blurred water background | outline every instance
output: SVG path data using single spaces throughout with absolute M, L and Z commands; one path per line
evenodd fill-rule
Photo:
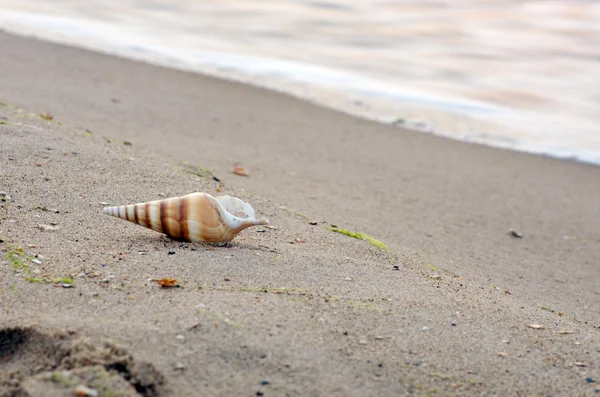
M 31 36 L 176 68 L 209 74 L 282 91 L 353 114 L 387 123 L 394 123 L 452 138 L 600 164 L 600 1 L 494 0 L 325 0 L 210 0 L 194 1 L 172 0 L 0 0 L 0 27 L 9 32 Z

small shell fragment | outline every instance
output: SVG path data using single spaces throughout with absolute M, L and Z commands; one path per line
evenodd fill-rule
M 543 325 L 539 324 L 527 324 L 527 327 L 534 329 L 543 329 L 544 327 Z

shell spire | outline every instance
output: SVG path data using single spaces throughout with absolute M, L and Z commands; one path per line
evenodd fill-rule
M 270 224 L 267 219 L 256 219 L 254 210 L 251 205 L 237 198 L 229 196 L 221 196 L 215 197 L 205 193 L 193 193 L 189 195 L 135 204 L 107 207 L 103 208 L 103 213 L 123 219 L 165 234 L 175 239 L 194 242 L 224 242 L 231 241 L 241 231 L 252 226 Z

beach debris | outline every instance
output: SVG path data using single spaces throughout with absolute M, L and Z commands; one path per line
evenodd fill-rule
M 99 395 L 97 390 L 88 387 L 84 385 L 79 385 L 75 388 L 74 392 L 75 396 L 80 397 L 96 397 Z
M 354 280 L 350 277 L 345 277 L 344 280 L 347 281 L 352 281 Z
M 504 357 L 508 357 L 508 353 L 506 352 L 500 352 L 496 353 L 498 355 L 496 356 Z
M 587 367 L 587 365 L 585 363 L 581 362 L 575 362 L 574 365 L 578 367 Z
M 307 240 L 303 239 L 296 238 L 295 241 L 297 243 L 306 243 L 306 241 Z
M 168 255 L 172 255 L 176 254 L 176 252 L 172 250 L 169 250 L 168 253 Z
M 234 165 L 232 169 L 232 173 L 241 176 L 249 176 L 249 172 L 248 171 L 245 167 L 238 165 Z
M 316 225 L 319 223 L 316 221 L 309 221 L 309 224 L 312 225 Z
M 157 279 L 156 281 L 162 289 L 163 288 L 172 288 L 179 287 L 178 281 L 176 279 L 168 278 Z
M 175 364 L 174 369 L 177 370 L 182 371 L 186 369 L 185 365 L 182 363 L 179 362 Z
M 362 240 L 368 241 L 372 245 L 385 251 L 389 250 L 386 244 L 365 234 L 361 233 L 351 232 L 347 230 L 338 228 L 333 226 L 328 229 L 334 232 L 346 235 L 350 237 Z
M 423 328 L 422 326 L 422 331 L 424 331 L 424 332 L 429 330 L 430 328 L 426 326 L 424 326 Z
M 33 260 L 32 258 L 32 263 L 39 265 L 43 264 L 42 263 L 42 261 L 36 258 L 34 258 Z
M 192 242 L 208 242 L 215 243 L 232 241 L 242 230 L 252 226 L 268 225 L 269 221 L 265 219 L 256 219 L 253 207 L 249 204 L 237 198 L 226 195 L 215 197 L 209 194 L 197 192 L 184 196 L 171 198 L 143 203 L 110 207 L 104 207 L 103 213 L 129 221 L 165 234 L 174 239 Z
M 517 231 L 510 229 L 512 230 L 509 230 L 510 235 L 515 238 L 523 238 L 523 234 Z
M 369 342 L 365 339 L 360 339 L 358 342 L 359 345 L 367 345 L 368 343 Z
M 528 324 L 526 325 L 528 328 L 535 329 L 543 329 L 544 327 L 544 325 L 538 324 Z
M 443 278 L 439 275 L 437 274 L 435 274 L 429 277 L 432 279 L 435 280 L 440 280 Z
M 126 146 L 132 146 L 132 142 L 128 141 L 123 141 L 123 144 Z
M 185 341 L 185 336 L 182 334 L 178 334 L 177 336 L 176 334 L 176 339 L 182 342 Z
M 109 205 L 109 203 L 107 202 L 99 202 L 99 204 L 105 206 Z
M 400 269 L 398 265 L 393 265 L 392 270 L 397 271 L 401 270 Z
M 45 120 L 49 121 L 53 120 L 54 117 L 51 115 L 47 113 L 42 113 L 38 115 L 40 116 L 40 117 Z
M 574 331 L 566 330 L 560 330 L 556 333 L 559 335 L 563 335 L 572 334 L 574 333 Z
M 278 228 L 277 226 L 267 225 L 265 225 L 265 228 L 270 229 L 277 230 Z
M 60 227 L 56 225 L 39 224 L 38 227 L 40 230 L 45 231 L 55 231 L 60 229 Z
M 595 381 L 592 377 L 586 377 L 586 383 L 596 383 L 596 379 Z
M 507 344 L 511 343 L 510 342 L 509 340 L 505 339 L 504 339 L 500 342 Z

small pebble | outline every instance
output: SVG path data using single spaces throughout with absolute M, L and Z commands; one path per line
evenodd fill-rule
M 575 362 L 575 364 L 574 362 L 575 366 L 580 367 L 586 367 L 587 365 L 585 363 L 581 362 Z
M 367 340 L 363 339 L 361 339 L 357 342 L 361 345 L 366 345 L 368 343 Z
M 312 225 L 316 225 L 319 223 L 316 221 L 310 221 L 309 224 Z
M 107 202 L 99 202 L 100 205 L 104 205 L 105 206 L 110 204 Z
M 176 339 L 183 342 L 185 340 L 185 336 L 182 334 L 178 334 L 176 337 Z
M 428 331 L 429 329 L 429 327 L 425 326 L 422 328 L 422 331 Z
M 94 389 L 92 389 L 84 385 L 79 385 L 74 389 L 74 394 L 79 397 L 97 397 L 98 395 L 98 391 Z
M 64 288 L 73 288 L 73 285 L 69 283 L 61 282 L 61 286 Z
M 509 340 L 504 339 L 504 340 L 501 341 L 501 342 L 506 344 L 510 343 Z
M 354 280 L 350 277 L 345 277 L 344 280 L 347 281 L 351 281 Z
M 185 370 L 185 368 L 186 368 L 184 364 L 179 362 L 175 364 L 175 370 Z
M 42 263 L 42 261 L 38 259 L 32 259 L 32 261 L 34 264 L 41 265 Z
M 171 250 L 169 252 L 168 250 L 168 255 L 173 255 L 177 252 Z
M 508 357 L 508 353 L 504 352 L 498 352 L 497 355 L 501 357 Z
M 436 274 L 435 274 L 431 276 L 431 279 L 437 280 L 441 280 L 442 277 L 440 275 Z
M 523 234 L 519 232 L 514 230 L 510 230 L 510 233 L 512 237 L 519 238 L 523 238 Z

